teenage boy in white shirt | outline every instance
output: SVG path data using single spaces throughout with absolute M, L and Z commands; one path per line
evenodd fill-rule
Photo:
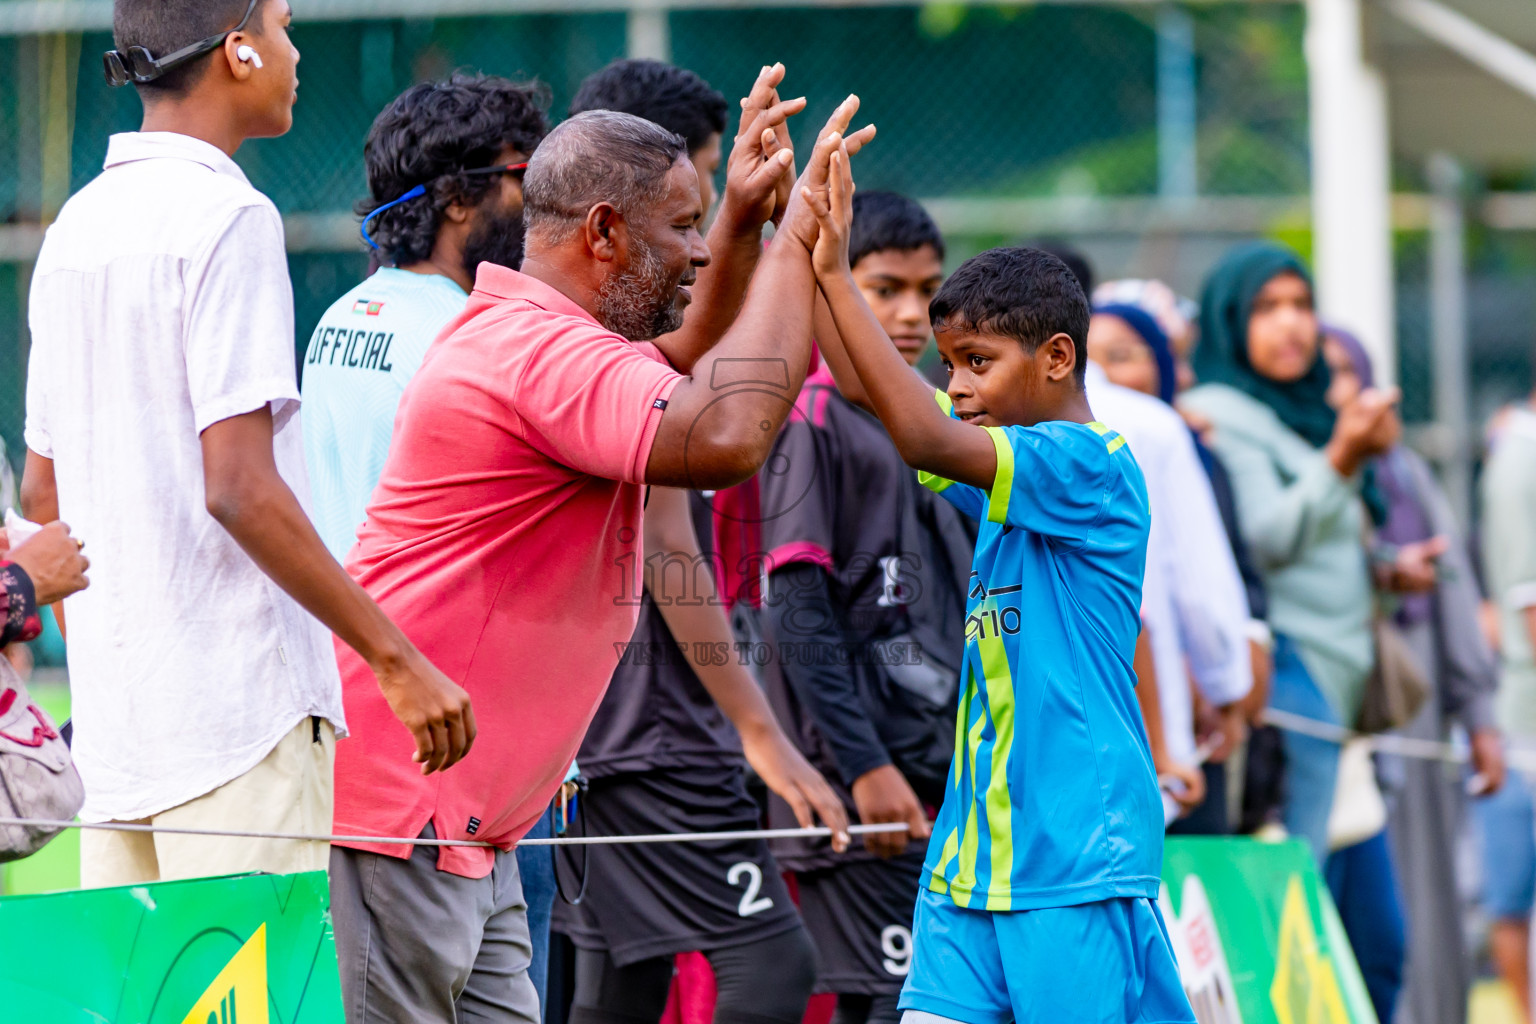
M 45 239 L 32 280 L 23 508 L 40 523 L 64 516 L 92 543 L 96 585 L 66 603 L 77 762 L 87 789 L 83 819 L 273 832 L 328 833 L 331 822 L 334 737 L 344 733 L 341 694 L 329 628 L 367 660 L 395 714 L 413 735 L 423 773 L 446 769 L 464 756 L 474 737 L 468 694 L 429 663 L 329 555 L 309 520 L 294 361 L 292 305 L 280 216 L 230 158 L 246 138 L 282 135 L 291 126 L 299 54 L 288 38 L 288 0 L 114 0 L 114 50 L 105 56 L 109 82 L 136 85 L 145 108 L 142 131 L 112 137 L 103 173 L 67 203 Z M 82 836 L 81 883 L 96 886 L 255 870 L 282 872 L 326 868 L 324 843 L 89 831 Z

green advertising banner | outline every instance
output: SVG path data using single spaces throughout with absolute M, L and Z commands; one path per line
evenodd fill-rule
M 5 1020 L 70 1024 L 341 1024 L 343 1018 L 325 872 L 288 875 L 249 875 L 0 899 L 0 1014 Z
M 1200 1024 L 1376 1024 L 1376 1019 L 1341 922 L 1307 848 L 1300 841 L 1269 843 L 1243 838 L 1169 838 L 1165 847 L 1161 904 L 1180 965 L 1183 982 Z

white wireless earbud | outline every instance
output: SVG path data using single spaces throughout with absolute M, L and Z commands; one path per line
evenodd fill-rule
M 263 67 L 262 61 L 259 55 L 251 46 L 243 44 L 237 47 L 236 54 L 237 59 L 243 62 L 248 62 L 253 64 L 255 68 L 259 69 Z

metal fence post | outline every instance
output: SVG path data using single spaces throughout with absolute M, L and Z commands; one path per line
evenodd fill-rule
M 1433 373 L 1433 413 L 1444 443 L 1440 447 L 1442 481 L 1453 509 L 1464 529 L 1470 522 L 1473 443 L 1469 396 L 1466 270 L 1465 263 L 1465 215 L 1462 194 L 1462 169 L 1455 159 L 1442 151 L 1429 157 L 1426 169 L 1432 192 L 1430 207 L 1430 283 L 1429 295 Z
M 1171 4 L 1159 6 L 1156 17 L 1156 88 L 1159 194 L 1166 198 L 1191 198 L 1198 192 L 1197 129 L 1198 123 L 1195 54 L 1195 28 L 1192 16 L 1184 8 Z
M 671 58 L 670 35 L 667 9 L 664 5 L 638 4 L 628 10 L 626 21 L 626 56 L 630 58 L 641 58 L 669 62 Z

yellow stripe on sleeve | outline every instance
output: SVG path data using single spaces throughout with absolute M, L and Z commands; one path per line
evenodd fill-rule
M 917 474 L 919 484 L 936 493 L 942 492 L 955 482 L 938 475 L 919 470 Z M 946 416 L 952 415 L 953 405 L 946 392 L 940 389 L 935 389 L 935 400 Z
M 989 497 L 987 516 L 989 521 L 999 524 L 1005 523 L 1014 481 L 1014 452 L 1005 432 L 1002 428 L 992 427 L 983 427 L 991 437 L 996 451 L 997 463 L 996 473 Z

